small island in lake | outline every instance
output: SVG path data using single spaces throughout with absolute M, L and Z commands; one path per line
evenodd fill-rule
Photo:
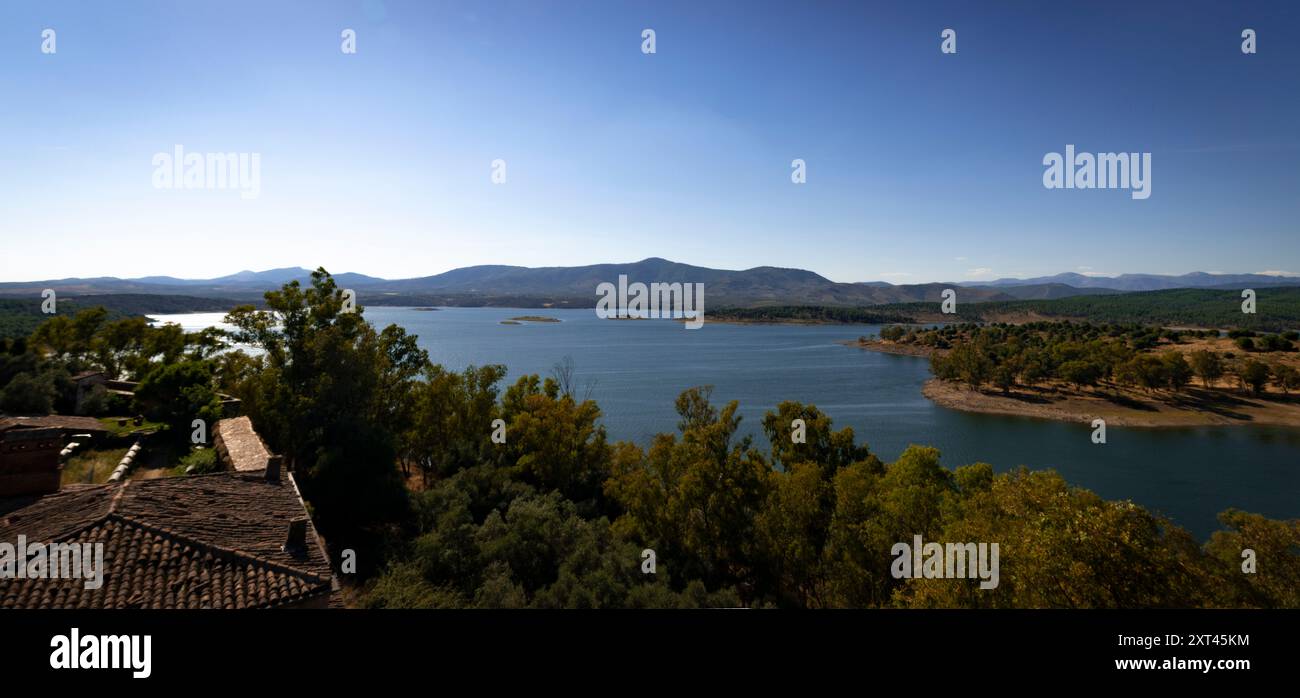
M 1101 418 L 1109 425 L 1151 427 L 1246 424 L 1300 427 L 1300 372 L 1300 356 L 1294 343 L 1300 338 L 1295 332 L 1268 334 L 1245 330 L 1221 331 L 1081 323 L 1033 322 L 1020 325 L 951 325 L 931 328 L 883 327 L 879 337 L 862 337 L 845 345 L 885 353 L 928 357 L 935 377 L 925 383 L 922 394 L 941 406 L 965 411 L 1086 422 Z
M 544 316 L 520 316 L 509 319 L 511 323 L 517 324 L 526 322 L 543 323 L 557 323 L 562 321 L 557 318 Z

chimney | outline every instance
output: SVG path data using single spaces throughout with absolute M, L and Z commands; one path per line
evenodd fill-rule
M 266 466 L 265 477 L 268 482 L 278 483 L 281 479 L 281 475 L 283 456 L 279 455 L 272 455 L 268 457 Z
M 62 448 L 62 431 L 55 428 L 11 428 L 0 432 L 0 497 L 24 495 L 42 495 L 59 492 L 62 466 L 58 457 Z
M 300 517 L 291 520 L 289 524 L 287 540 L 282 549 L 286 552 L 298 552 L 304 550 L 306 546 L 306 537 L 309 520 L 305 517 Z

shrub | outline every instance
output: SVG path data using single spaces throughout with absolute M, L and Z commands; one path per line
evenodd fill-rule
M 180 459 L 180 469 L 191 474 L 202 474 L 216 472 L 221 469 L 215 450 L 208 448 L 197 448 Z

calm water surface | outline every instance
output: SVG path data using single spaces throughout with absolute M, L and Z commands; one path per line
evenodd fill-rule
M 877 326 L 731 325 L 712 322 L 695 331 L 670 321 L 604 321 L 589 310 L 450 308 L 432 311 L 369 306 L 365 316 L 379 327 L 395 322 L 416 335 L 433 360 L 450 368 L 497 363 L 508 366 L 510 380 L 528 373 L 547 375 L 558 361 L 572 356 L 578 385 L 599 403 L 610 438 L 647 442 L 654 433 L 675 430 L 674 398 L 693 385 L 713 385 L 715 405 L 738 399 L 743 429 L 762 441 L 760 417 L 784 399 L 814 404 L 834 419 L 836 427 L 848 426 L 882 458 L 890 461 L 912 443 L 938 447 L 948 467 L 984 460 L 1000 471 L 1020 466 L 1057 469 L 1066 479 L 1110 499 L 1128 499 L 1165 514 L 1203 539 L 1219 527 L 1214 515 L 1230 506 L 1282 519 L 1300 516 L 1300 430 L 1245 426 L 1174 429 L 1107 428 L 1107 445 L 1092 444 L 1088 425 L 1003 416 L 970 414 L 938 407 L 921 395 L 921 386 L 929 376 L 927 360 L 862 351 L 836 343 L 879 330 Z M 220 323 L 221 314 L 154 315 L 192 330 Z M 500 321 L 524 314 L 557 317 L 563 322 L 504 325 Z

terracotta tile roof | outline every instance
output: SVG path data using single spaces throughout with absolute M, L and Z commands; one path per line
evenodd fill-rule
M 0 608 L 106 608 L 197 609 L 216 608 L 233 609 L 283 606 L 330 593 L 330 579 L 317 577 L 245 554 L 196 541 L 113 514 L 59 542 L 104 544 L 103 586 L 93 591 L 85 588 L 85 579 L 9 580 L 0 587 Z
M 219 473 L 68 488 L 51 495 L 0 500 L 0 542 L 16 543 L 20 534 L 32 542 L 103 542 L 107 573 L 102 589 L 84 590 L 84 580 L 0 580 L 0 607 L 79 608 L 231 608 L 272 607 L 320 597 L 338 606 L 338 594 L 328 559 L 312 526 L 308 523 L 307 544 L 298 550 L 284 550 L 290 520 L 308 516 L 291 475 L 285 475 L 277 482 L 267 482 L 263 473 Z
M 107 516 L 111 510 L 113 496 L 120 486 L 82 485 L 78 486 L 65 486 L 60 492 L 44 495 L 31 495 L 0 500 L 0 542 L 14 543 L 18 535 L 25 535 L 29 541 L 49 541 L 61 539 Z
M 216 448 L 235 471 L 247 471 L 264 470 L 267 466 L 267 461 L 271 454 L 253 428 L 251 421 L 246 415 L 237 418 L 223 419 L 218 422 L 215 432 Z

